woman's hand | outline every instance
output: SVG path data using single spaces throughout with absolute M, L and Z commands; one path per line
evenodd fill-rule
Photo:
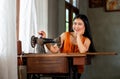
M 79 37 L 83 36 L 84 32 L 82 29 L 78 31 L 75 31 L 77 37 Z
M 41 35 L 42 38 L 46 38 L 46 33 L 43 31 L 39 31 L 38 34 Z
M 59 48 L 56 43 L 54 46 L 53 44 L 53 47 L 52 52 L 57 53 L 58 53 L 60 49 Z

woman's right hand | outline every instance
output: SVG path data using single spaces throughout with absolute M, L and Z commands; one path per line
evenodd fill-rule
M 46 33 L 43 31 L 39 31 L 38 34 L 41 35 L 42 38 L 46 38 Z

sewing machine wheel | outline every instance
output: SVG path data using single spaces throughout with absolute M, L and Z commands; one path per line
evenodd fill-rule
M 31 39 L 31 46 L 34 48 L 37 42 L 37 38 L 34 36 L 32 36 Z

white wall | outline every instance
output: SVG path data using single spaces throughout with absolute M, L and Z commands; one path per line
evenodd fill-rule
M 63 0 L 57 0 L 59 1 L 58 4 L 58 30 L 59 28 L 58 32 L 59 30 L 58 35 L 60 35 L 63 31 L 64 33 L 66 29 L 65 26 L 65 1 Z
M 65 31 L 65 1 L 63 0 L 47 0 L 49 1 L 48 4 L 49 2 L 48 7 L 48 29 L 49 35 L 47 36 L 52 37 L 56 37 L 60 35 L 61 33 Z
M 63 0 L 48 0 L 48 37 L 53 38 L 54 38 L 58 36 L 63 32 L 65 31 L 65 1 Z
M 51 38 L 55 38 L 57 36 L 58 32 L 58 0 L 48 0 L 48 36 Z

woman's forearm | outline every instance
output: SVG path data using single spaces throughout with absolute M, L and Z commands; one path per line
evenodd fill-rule
M 77 37 L 76 41 L 77 39 L 78 48 L 80 52 L 80 53 L 84 53 L 88 51 L 87 47 L 86 47 L 82 41 L 82 38 L 80 37 L 81 36 Z
M 54 45 L 53 45 L 50 43 L 49 43 L 45 45 L 47 46 L 46 47 L 53 53 L 57 53 L 59 50 L 58 46 Z

